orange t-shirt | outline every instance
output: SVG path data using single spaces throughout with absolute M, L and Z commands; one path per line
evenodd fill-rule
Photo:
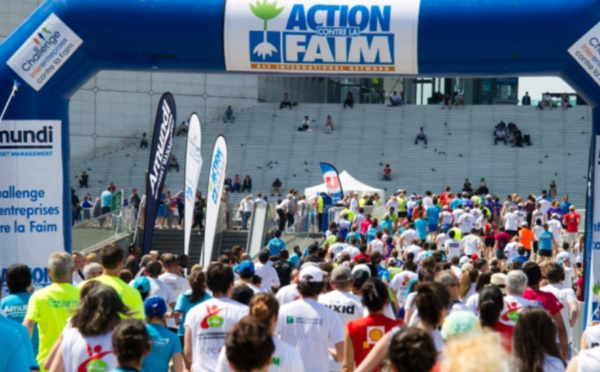
M 519 231 L 519 235 L 521 239 L 520 241 L 524 248 L 528 250 L 531 250 L 532 246 L 532 242 L 534 239 L 534 235 L 532 231 L 527 228 L 523 228 Z

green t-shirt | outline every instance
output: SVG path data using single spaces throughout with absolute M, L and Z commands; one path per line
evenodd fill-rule
M 403 268 L 391 267 L 386 268 L 388 269 L 390 276 L 391 279 L 393 279 L 396 275 L 401 273 Z
M 80 293 L 79 289 L 73 286 L 69 283 L 53 283 L 51 285 L 33 293 L 29 301 L 25 319 L 38 323 L 39 335 L 39 348 L 37 359 L 41 371 L 45 371 L 42 366 L 49 353 L 62 332 L 67 322 L 79 305 Z
M 399 199 L 398 200 L 399 206 L 398 211 L 401 212 L 406 212 L 407 210 L 406 208 L 407 204 L 407 200 L 405 198 L 401 198 Z
M 138 290 L 130 286 L 117 277 L 106 275 L 103 275 L 89 280 L 95 280 L 113 288 L 118 294 L 123 302 L 133 314 L 131 318 L 143 320 L 145 319 L 144 312 L 144 307 L 141 295 Z M 85 282 L 83 282 L 79 284 L 80 288 Z

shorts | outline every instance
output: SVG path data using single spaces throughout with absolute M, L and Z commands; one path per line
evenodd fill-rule
M 429 224 L 428 227 L 428 232 L 433 233 L 433 232 L 437 232 L 438 230 L 438 225 L 436 224 Z
M 505 260 L 507 259 L 505 255 L 504 256 L 504 251 L 500 249 L 496 249 L 496 258 L 499 260 Z
M 538 252 L 539 246 L 539 242 L 537 241 L 533 241 L 532 248 L 534 254 L 537 254 Z
M 539 249 L 539 255 L 542 257 L 552 257 L 552 250 L 545 250 Z
M 495 246 L 495 238 L 491 237 L 493 238 L 485 238 L 484 241 L 485 246 L 490 248 Z
M 570 244 L 574 244 L 577 242 L 578 234 L 577 232 L 567 232 L 565 237 L 565 241 Z
M 406 218 L 407 216 L 407 211 L 399 211 L 398 213 L 398 217 L 402 218 Z
M 102 214 L 107 214 L 111 212 L 111 207 L 107 206 L 106 207 L 102 207 Z

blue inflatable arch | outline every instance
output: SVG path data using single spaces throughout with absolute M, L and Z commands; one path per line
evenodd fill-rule
M 591 146 L 587 247 L 593 247 L 595 203 L 596 186 L 594 180 L 598 156 L 595 139 L 600 130 L 600 31 L 596 27 L 600 21 L 600 0 L 486 0 L 348 0 L 344 1 L 260 0 L 47 0 L 11 35 L 0 46 L 0 105 L 8 100 L 16 80 L 20 85 L 18 94 L 10 104 L 3 121 L 53 120 L 62 121 L 60 136 L 62 140 L 62 171 L 63 199 L 62 230 L 66 250 L 70 251 L 69 99 L 83 84 L 101 70 L 123 70 L 218 73 L 227 72 L 330 74 L 417 76 L 455 76 L 459 77 L 552 75 L 562 77 L 593 107 L 593 138 Z M 309 45 L 308 39 L 290 39 L 284 28 L 290 25 L 298 32 L 322 32 L 350 37 L 365 33 L 364 40 L 327 41 L 319 46 Z M 25 169 L 14 169 L 0 176 L 18 179 Z M 297 70 L 298 58 L 303 58 L 309 68 Z M 293 21 L 280 20 L 281 7 Z M 250 50 L 237 49 L 237 43 L 250 44 Z M 296 54 L 280 51 L 284 39 L 288 51 L 294 49 Z M 587 249 L 587 266 L 592 262 L 592 250 Z M 252 14 L 259 18 L 258 23 L 249 25 Z M 30 249 L 19 242 L 14 249 Z M 317 57 L 307 58 L 310 47 Z M 331 56 L 339 63 L 331 63 Z

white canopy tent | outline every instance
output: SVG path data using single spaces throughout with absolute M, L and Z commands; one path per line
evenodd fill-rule
M 345 196 L 352 192 L 358 192 L 360 198 L 363 194 L 368 193 L 371 195 L 375 194 L 379 194 L 381 200 L 385 200 L 384 197 L 384 190 L 372 187 L 365 184 L 357 180 L 344 170 L 339 175 L 340 182 Z M 322 184 L 307 188 L 304 190 L 304 194 L 308 197 L 316 196 L 319 192 L 326 192 L 326 187 L 324 182 Z

